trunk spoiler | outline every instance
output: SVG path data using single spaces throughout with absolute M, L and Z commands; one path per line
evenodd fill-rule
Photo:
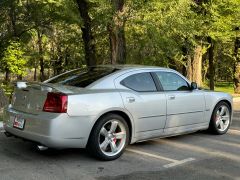
M 52 92 L 53 90 L 58 91 L 59 91 L 58 89 L 53 86 L 55 85 L 51 85 L 43 83 L 33 82 L 20 81 L 15 83 L 15 87 L 18 89 L 27 89 L 25 88 L 30 87 L 41 90 L 41 91 L 45 91 Z
M 20 89 L 24 91 L 28 91 L 29 89 L 30 88 L 38 90 L 45 92 L 61 92 L 66 94 L 70 94 L 79 93 L 83 88 L 67 86 L 55 84 L 43 82 L 42 83 L 36 82 L 19 81 L 14 83 L 16 89 Z

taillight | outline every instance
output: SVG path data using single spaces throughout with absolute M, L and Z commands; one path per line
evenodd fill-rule
M 43 111 L 47 112 L 62 113 L 66 113 L 67 111 L 68 96 L 66 94 L 53 92 L 48 92 L 46 101 L 45 102 L 43 109 Z

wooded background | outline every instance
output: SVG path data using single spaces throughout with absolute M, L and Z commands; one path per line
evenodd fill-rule
M 239 56 L 240 40 L 240 0 L 115 0 L 0 0 L 0 71 L 2 75 L 0 78 L 3 86 L 11 81 L 24 79 L 38 81 L 42 81 L 52 76 L 74 68 L 99 64 L 134 64 L 153 65 L 173 68 L 180 72 L 191 80 L 196 82 L 201 86 L 208 87 L 213 90 L 216 82 L 222 81 L 232 83 L 235 93 L 240 93 L 240 60 Z

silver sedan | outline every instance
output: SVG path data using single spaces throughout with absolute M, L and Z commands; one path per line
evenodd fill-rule
M 196 83 L 192 83 L 179 73 L 171 69 L 155 67 L 119 66 L 99 66 L 82 69 L 78 69 L 70 71 L 52 78 L 42 83 L 17 82 L 11 104 L 5 109 L 4 118 L 4 127 L 6 136 L 13 136 L 37 143 L 42 148 L 87 148 L 94 156 L 103 160 L 113 160 L 121 156 L 126 146 L 130 144 L 150 139 L 178 135 L 207 129 L 214 134 L 225 134 L 230 127 L 232 116 L 232 97 L 225 93 L 202 90 L 197 87 Z

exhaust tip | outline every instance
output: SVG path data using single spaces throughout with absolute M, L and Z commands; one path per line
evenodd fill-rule
M 5 131 L 4 133 L 6 137 L 12 137 L 13 135 Z
M 40 145 L 37 145 L 37 150 L 41 151 L 45 151 L 48 150 L 48 147 Z

